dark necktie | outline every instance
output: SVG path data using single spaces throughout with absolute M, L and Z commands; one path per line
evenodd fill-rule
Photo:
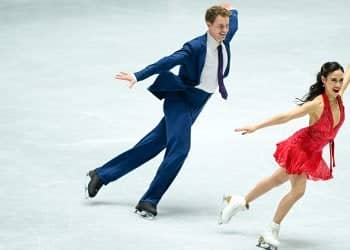
M 224 83 L 223 78 L 223 57 L 222 46 L 221 44 L 217 47 L 218 51 L 218 73 L 217 71 L 218 77 L 218 81 L 219 91 L 223 99 L 227 99 L 228 94 L 227 93 Z

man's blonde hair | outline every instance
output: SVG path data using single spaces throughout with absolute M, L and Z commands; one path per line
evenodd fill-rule
M 215 20 L 218 15 L 219 17 L 219 15 L 223 17 L 229 17 L 231 16 L 231 12 L 225 8 L 221 6 L 213 6 L 208 9 L 207 10 L 205 16 L 205 20 L 206 22 L 211 24 L 214 23 Z

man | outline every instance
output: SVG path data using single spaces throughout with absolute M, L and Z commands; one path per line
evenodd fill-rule
M 225 100 L 228 95 L 222 79 L 229 74 L 230 60 L 230 42 L 238 28 L 237 12 L 229 3 L 207 9 L 205 17 L 208 29 L 207 33 L 184 44 L 182 48 L 169 56 L 165 57 L 141 70 L 133 74 L 123 72 L 116 74 L 115 78 L 128 81 L 132 88 L 137 81 L 141 81 L 152 75 L 159 74 L 155 81 L 149 88 L 150 92 L 160 99 L 164 99 L 164 116 L 156 127 L 132 148 L 113 159 L 101 167 L 91 171 L 87 174 L 90 178 L 87 188 L 87 193 L 90 198 L 94 197 L 102 186 L 118 179 L 154 157 L 164 149 L 166 150 L 164 158 L 150 186 L 137 205 L 136 212 L 144 217 L 152 218 L 157 215 L 157 205 L 162 197 L 177 175 L 185 160 L 190 149 L 191 127 L 212 93 L 219 87 L 219 92 Z M 176 65 L 180 65 L 178 76 L 168 71 Z

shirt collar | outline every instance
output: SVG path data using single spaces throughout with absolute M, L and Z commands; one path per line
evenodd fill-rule
M 215 50 L 213 49 L 217 49 L 217 47 L 221 44 L 222 46 L 222 42 L 219 42 L 214 39 L 209 33 L 208 31 L 207 33 L 207 46 L 212 49 Z

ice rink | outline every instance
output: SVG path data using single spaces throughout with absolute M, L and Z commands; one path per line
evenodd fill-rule
M 249 211 L 237 215 L 228 225 L 217 226 L 217 215 L 223 193 L 245 194 L 260 179 L 272 173 L 276 167 L 272 156 L 276 143 L 308 123 L 307 118 L 300 119 L 246 136 L 233 133 L 234 128 L 264 119 L 295 107 L 294 98 L 301 97 L 307 92 L 322 64 L 327 61 L 337 61 L 346 67 L 350 62 L 349 0 L 318 1 L 314 0 L 277 1 L 248 1 L 238 0 L 231 2 L 239 12 L 239 29 L 231 44 L 232 56 L 230 76 L 225 80 L 230 99 L 223 101 L 217 93 L 211 99 L 193 127 L 191 152 L 180 173 L 158 206 L 159 215 L 151 222 L 134 215 L 134 208 L 151 181 L 162 159 L 162 154 L 125 177 L 103 188 L 94 200 L 84 200 L 83 184 L 86 172 L 99 166 L 133 145 L 162 118 L 162 103 L 147 91 L 155 76 L 140 82 L 131 91 L 126 83 L 112 78 L 119 71 L 135 72 L 180 48 L 183 43 L 206 32 L 204 17 L 205 10 L 218 2 L 206 0 L 195 1 L 175 0 L 170 1 L 94 0 L 0 0 L 0 250 L 155 250 L 254 250 L 259 233 L 271 222 L 277 203 L 288 190 L 290 184 L 285 184 L 252 203 Z M 350 122 L 346 120 L 336 139 L 336 166 L 333 180 L 325 182 L 308 182 L 306 194 L 293 208 L 281 225 L 281 249 L 318 250 L 350 250 L 350 229 L 349 156 Z M 328 146 L 324 151 L 324 159 L 329 162 Z M 349 103 L 350 93 L 344 96 L 345 105 Z

